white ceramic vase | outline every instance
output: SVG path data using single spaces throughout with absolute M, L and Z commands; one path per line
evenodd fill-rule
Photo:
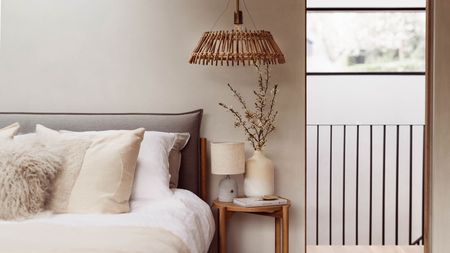
M 270 195 L 274 194 L 274 166 L 273 162 L 264 155 L 262 151 L 257 151 L 254 152 L 253 156 L 246 161 L 246 169 L 244 181 L 244 192 L 247 197 L 257 197 L 265 195 Z

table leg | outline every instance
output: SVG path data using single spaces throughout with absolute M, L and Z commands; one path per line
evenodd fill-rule
M 283 231 L 282 239 L 283 241 L 283 253 L 288 253 L 289 251 L 289 206 L 284 206 L 282 207 L 282 211 Z
M 225 207 L 221 207 L 220 209 L 219 207 L 219 253 L 226 253 L 227 251 L 227 240 L 226 221 L 226 209 Z
M 277 217 L 275 219 L 275 252 L 277 253 L 281 253 L 281 218 Z

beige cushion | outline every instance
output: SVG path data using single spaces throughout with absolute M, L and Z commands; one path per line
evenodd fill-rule
M 53 190 L 47 208 L 56 213 L 66 213 L 73 187 L 74 186 L 80 172 L 83 162 L 84 156 L 91 143 L 91 141 L 78 138 L 65 138 L 57 132 L 49 134 L 41 133 L 40 136 L 41 142 L 50 148 L 58 148 L 64 159 L 62 167 L 53 183 Z
M 51 210 L 56 213 L 64 213 L 68 212 L 69 201 L 72 193 L 73 188 L 81 170 L 85 154 L 91 143 L 90 141 L 86 140 L 63 140 L 62 143 L 62 150 L 64 157 L 63 168 L 57 176 L 54 183 L 54 187 L 50 201 L 48 207 Z
M 56 136 L 60 135 L 64 138 L 71 139 L 79 139 L 90 140 L 91 143 L 84 156 L 84 159 L 76 181 L 71 192 L 66 211 L 74 213 L 118 213 L 129 212 L 129 200 L 133 184 L 137 157 L 139 153 L 140 146 L 145 130 L 142 128 L 134 130 L 116 130 L 96 132 L 58 132 L 37 124 L 36 129 L 36 133 L 41 136 Z
M 29 134 L 17 135 L 14 136 L 14 142 L 25 142 L 33 145 L 33 143 L 43 145 L 47 149 L 55 151 L 63 157 L 63 160 L 61 168 L 53 182 L 53 188 L 49 199 L 46 208 L 56 213 L 63 213 L 67 212 L 67 208 L 72 190 L 73 187 L 77 178 L 83 162 L 84 156 L 91 142 L 89 140 L 79 139 L 72 139 L 62 138 L 63 135 L 58 133 L 54 134 L 38 135 L 35 133 L 27 133 Z
M 46 208 L 56 213 L 66 213 L 73 187 L 78 177 L 84 158 L 84 156 L 91 143 L 91 141 L 79 138 L 69 138 L 55 131 L 39 126 L 40 129 L 39 134 L 27 134 L 32 136 L 28 137 L 22 134 L 23 139 L 31 138 L 35 135 L 37 140 L 49 149 L 57 149 L 63 157 L 63 161 L 61 170 L 58 173 L 53 183 L 53 189 Z M 19 135 L 14 137 L 14 140 L 20 140 L 21 135 Z
M 19 129 L 20 127 L 19 122 L 18 124 L 17 122 L 10 125 L 0 129 L 0 139 L 12 139 Z

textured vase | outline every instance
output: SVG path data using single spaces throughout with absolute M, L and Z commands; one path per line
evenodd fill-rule
M 260 151 L 255 151 L 253 156 L 246 161 L 246 169 L 244 181 L 244 192 L 247 197 L 255 197 L 274 194 L 274 166 L 273 162 L 269 159 Z

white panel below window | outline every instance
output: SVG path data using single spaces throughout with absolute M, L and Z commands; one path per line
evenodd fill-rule
M 424 124 L 425 112 L 425 77 L 420 75 L 385 76 L 381 75 L 368 76 L 360 75 L 350 76 L 308 76 L 307 81 L 307 120 L 308 124 Z

